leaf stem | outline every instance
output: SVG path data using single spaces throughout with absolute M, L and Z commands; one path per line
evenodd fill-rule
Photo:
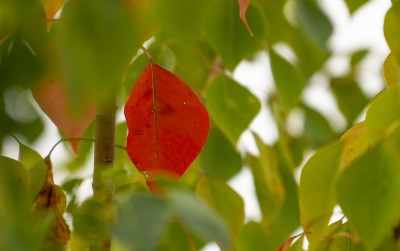
M 149 51 L 143 46 L 141 46 L 141 48 L 144 52 L 148 58 L 151 63 L 153 60 L 153 59 Z
M 46 156 L 50 156 L 57 146 L 63 142 L 68 141 L 72 141 L 76 140 L 83 141 L 95 142 L 95 139 L 89 138 L 63 138 L 61 139 L 55 143 L 49 152 L 50 153 Z M 115 144 L 114 147 L 119 149 L 126 150 L 126 147 L 121 145 Z M 16 137 L 14 136 L 13 136 L 14 138 Z

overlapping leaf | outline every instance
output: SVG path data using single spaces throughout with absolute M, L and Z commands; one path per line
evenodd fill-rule
M 211 5 L 206 14 L 207 18 L 205 21 L 205 30 L 209 40 L 215 48 L 217 52 L 221 57 L 224 64 L 228 69 L 232 71 L 242 59 L 250 56 L 259 49 L 266 33 L 265 18 L 258 5 L 254 4 L 249 5 L 247 12 L 248 22 L 252 29 L 254 35 L 253 37 L 249 36 L 245 26 L 240 18 L 237 14 L 239 11 L 238 5 L 235 0 L 218 0 Z
M 254 118 L 259 111 L 261 107 L 260 103 L 255 96 L 252 95 L 247 89 L 228 77 L 221 75 L 215 78 L 207 89 L 206 95 L 207 105 L 211 116 L 221 130 L 227 137 L 235 147 L 240 136 Z

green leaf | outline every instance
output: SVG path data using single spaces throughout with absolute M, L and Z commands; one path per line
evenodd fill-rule
M 259 223 L 252 221 L 250 221 L 243 227 L 239 237 L 236 243 L 236 250 L 239 251 L 248 251 L 261 250 L 259 249 L 265 250 L 268 245 L 268 243 L 266 239 L 266 234 L 262 225 Z
M 327 42 L 333 31 L 333 27 L 329 19 L 321 9 L 316 1 L 302 0 L 295 0 L 295 12 L 297 20 L 301 27 L 311 40 L 317 45 L 321 48 L 326 48 Z
M 193 237 L 188 232 L 183 226 L 180 222 L 174 221 L 168 225 L 157 249 L 155 250 L 164 251 L 197 251 Z
M 305 85 L 305 80 L 301 72 L 292 64 L 278 54 L 274 50 L 270 50 L 269 53 L 270 60 L 272 73 L 275 81 L 275 85 L 277 89 L 278 95 L 282 103 L 284 109 L 288 112 L 294 107 L 298 104 L 301 94 Z
M 139 47 L 140 40 L 132 22 L 129 16 L 128 9 L 123 6 L 122 1 L 105 0 L 100 2 L 95 0 L 81 1 L 77 0 L 67 1 L 63 8 L 62 18 L 68 19 L 68 22 L 64 22 L 61 28 L 62 34 L 60 38 L 62 60 L 70 93 L 74 95 L 86 95 L 93 94 L 93 92 L 103 98 L 110 95 L 110 91 L 121 83 L 122 76 Z
M 227 138 L 223 135 L 221 131 L 214 127 L 211 127 L 208 137 L 207 142 L 200 156 L 201 163 L 202 167 L 208 175 L 214 176 L 225 180 L 229 179 L 240 171 L 242 167 L 242 160 L 240 155 L 234 148 Z
M 366 117 L 366 126 L 371 129 L 381 131 L 379 132 L 384 132 L 392 123 L 396 123 L 400 117 L 400 91 L 399 87 L 394 89 L 389 89 L 384 91 L 377 95 L 375 99 L 372 102 L 367 112 Z
M 157 18 L 160 23 L 160 37 L 162 38 L 173 40 L 185 40 L 183 41 L 193 40 L 201 36 L 201 25 L 205 17 L 209 18 L 204 14 L 212 2 L 211 0 L 194 0 L 190 1 L 182 0 L 167 1 L 161 0 L 153 0 Z
M 212 81 L 206 91 L 206 98 L 208 110 L 212 118 L 229 140 L 235 146 L 240 136 L 254 118 L 259 111 L 261 107 L 260 103 L 257 98 L 250 93 L 247 89 L 228 77 L 220 75 Z
M 25 212 L 28 208 L 26 202 L 28 194 L 29 188 L 29 174 L 27 170 L 22 163 L 8 157 L 0 156 L 0 217 L 2 216 L 13 217 L 13 215 L 18 215 L 18 212 Z
M 332 78 L 330 84 L 336 99 L 339 107 L 346 119 L 349 124 L 353 124 L 354 121 L 362 111 L 369 101 L 355 81 L 352 77 L 346 77 L 344 78 Z
M 368 250 L 372 250 L 379 245 L 385 235 L 397 222 L 399 216 L 400 202 L 398 199 L 400 196 L 400 172 L 399 168 L 400 160 L 400 147 L 396 141 L 387 141 L 371 149 L 369 153 L 362 156 L 351 164 L 342 174 L 337 183 L 337 197 L 340 205 L 344 213 L 368 248 Z
M 400 2 L 395 2 L 392 6 L 388 11 L 386 14 L 384 22 L 384 34 L 388 45 L 393 54 L 393 55 L 396 59 L 398 62 L 400 59 L 400 54 L 398 53 L 400 46 L 400 34 L 398 31 L 398 25 L 400 21 Z
M 400 86 L 400 68 L 395 57 L 394 57 L 393 53 L 390 53 L 385 60 L 383 66 L 383 73 L 386 85 L 388 89 L 391 89 L 397 86 Z
M 377 142 L 382 136 L 378 131 L 378 133 L 374 130 L 370 130 L 366 125 L 365 121 L 364 121 L 357 124 L 350 128 L 344 133 L 340 139 L 340 141 L 344 142 L 343 148 L 343 152 L 341 160 L 341 167 L 347 167 L 350 163 L 370 150 Z
M 308 139 L 313 147 L 316 148 L 336 138 L 337 134 L 332 128 L 326 118 L 318 112 L 312 108 L 303 105 L 304 113 L 305 111 L 304 134 L 305 138 Z
M 352 14 L 363 5 L 369 1 L 370 0 L 345 0 L 345 4 L 346 3 L 351 14 Z
M 206 85 L 209 74 L 212 70 L 212 65 L 215 57 L 208 58 L 206 54 L 202 52 L 200 48 L 194 43 L 188 43 L 176 42 L 169 44 L 169 46 L 175 55 L 176 59 L 176 64 L 174 69 L 174 73 L 181 78 L 193 88 L 196 90 L 202 90 Z
M 142 194 L 144 195 L 133 195 L 121 203 L 118 212 L 117 220 L 113 227 L 112 227 L 116 237 L 126 244 L 137 250 L 143 251 L 152 250 L 155 248 L 165 229 L 168 221 L 170 219 L 171 213 L 166 200 L 148 195 Z
M 232 238 L 229 229 L 224 221 L 210 208 L 187 192 L 175 190 L 171 192 L 169 200 L 174 211 L 177 216 L 189 231 L 208 241 L 215 241 L 223 248 L 230 248 Z
M 239 8 L 236 0 L 216 0 L 210 7 L 206 15 L 207 17 L 204 24 L 207 37 L 218 53 L 221 57 L 224 64 L 229 70 L 233 71 L 237 64 L 245 58 L 253 55 L 257 50 L 261 48 L 261 44 L 266 34 L 266 21 L 259 6 L 254 3 L 250 4 L 247 10 L 247 20 L 249 25 L 252 29 L 254 35 L 252 38 L 239 16 Z
M 25 166 L 29 173 L 30 183 L 28 198 L 29 203 L 33 202 L 41 189 L 45 181 L 48 172 L 48 168 L 43 158 L 34 150 L 25 145 L 18 141 L 20 147 L 19 156 L 19 161 Z
M 272 221 L 276 216 L 280 210 L 283 204 L 285 196 L 285 189 L 282 182 L 277 159 L 276 153 L 273 148 L 270 147 L 263 144 L 262 140 L 255 134 L 254 135 L 260 154 L 259 158 L 249 155 L 247 158 L 247 162 L 252 172 L 258 200 L 264 220 L 268 222 Z
M 369 52 L 368 49 L 362 49 L 357 51 L 352 54 L 350 59 L 350 63 L 353 69 L 357 65 L 366 57 Z
M 244 223 L 245 214 L 244 209 L 244 203 L 242 198 L 226 183 L 220 180 L 206 177 L 202 177 L 197 185 L 196 193 L 199 197 L 208 203 L 225 221 L 230 229 L 233 239 L 236 239 Z
M 300 186 L 300 200 L 301 220 L 303 228 L 311 245 L 323 237 L 324 230 L 326 229 L 334 207 L 336 203 L 335 192 L 335 185 L 337 177 L 337 173 L 342 152 L 342 144 L 338 143 L 334 143 L 318 150 L 305 165 L 301 175 Z

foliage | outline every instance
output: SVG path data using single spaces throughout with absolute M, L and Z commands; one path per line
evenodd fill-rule
M 303 250 L 303 241 L 307 239 L 310 250 L 399 250 L 400 223 L 400 143 L 397 139 L 400 135 L 400 34 L 398 27 L 400 16 L 400 1 L 394 1 L 385 18 L 384 33 L 391 52 L 382 66 L 387 89 L 371 99 L 362 89 L 357 73 L 360 64 L 369 51 L 354 51 L 348 59 L 351 70 L 340 76 L 333 76 L 324 65 L 334 54 L 328 45 L 334 27 L 318 1 L 308 0 L 148 0 L 85 0 L 1 0 L 0 5 L 0 145 L 5 148 L 12 134 L 19 146 L 19 159 L 0 156 L 0 250 L 109 250 L 103 245 L 111 242 L 111 250 L 166 251 L 201 250 L 207 243 L 214 242 L 223 250 Z M 93 174 L 95 194 L 81 202 L 79 191 L 88 178 L 79 175 L 90 158 L 95 131 L 102 122 L 101 108 L 110 104 L 109 100 L 116 100 L 109 109 L 125 110 L 126 120 L 115 125 L 115 158 L 113 168 L 95 169 Z M 252 61 L 267 53 L 275 89 L 263 101 L 234 78 L 235 69 L 243 62 Z M 303 94 L 317 74 L 328 79 L 328 87 L 346 123 L 346 128 L 336 129 L 324 114 L 304 102 Z M 70 152 L 65 163 L 53 167 L 50 155 L 43 157 L 31 147 L 44 131 L 44 119 L 37 106 L 55 123 Z M 250 133 L 259 154 L 237 147 L 256 116 L 263 116 L 265 108 L 271 112 L 280 137 L 272 144 L 264 144 L 260 131 Z M 244 200 L 228 183 L 245 168 L 251 172 L 262 219 L 246 219 Z M 299 133 L 290 130 L 291 117 L 300 113 L 304 117 Z M 346 0 L 349 12 L 353 13 L 368 0 Z M 148 172 L 161 170 L 176 174 L 171 177 L 157 174 L 148 179 Z M 53 177 L 64 171 L 69 177 L 56 186 Z M 335 208 L 340 208 L 344 217 L 332 223 Z M 281 52 L 282 44 L 291 51 L 292 58 Z M 157 121 L 152 113 L 164 116 Z M 150 122 L 147 132 L 142 126 Z

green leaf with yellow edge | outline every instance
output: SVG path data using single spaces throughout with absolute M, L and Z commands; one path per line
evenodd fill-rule
M 353 125 L 355 126 L 350 128 L 341 136 L 340 141 L 343 142 L 343 149 L 340 167 L 347 167 L 353 161 L 364 154 L 373 147 L 376 142 L 380 139 L 380 135 L 367 127 L 365 121 Z
M 228 77 L 223 75 L 219 75 L 212 81 L 206 91 L 206 97 L 207 107 L 211 117 L 225 135 L 235 147 L 240 136 L 248 127 L 261 108 L 259 100 L 244 87 Z
M 236 250 L 239 251 L 248 251 L 261 250 L 259 249 L 265 250 L 268 245 L 268 243 L 266 239 L 266 234 L 264 229 L 262 225 L 259 223 L 252 221 L 250 221 L 243 227 L 239 237 L 237 241 L 236 242 Z
M 258 148 L 260 156 L 258 157 L 249 155 L 247 158 L 247 162 L 252 172 L 258 200 L 263 217 L 267 222 L 272 221 L 276 216 L 283 204 L 285 196 L 285 188 L 282 182 L 278 165 L 278 161 L 276 153 L 273 148 L 266 146 L 256 134 L 253 134 Z
M 396 88 L 392 89 L 387 89 L 377 95 L 375 99 L 371 103 L 366 115 L 365 123 L 368 128 L 382 133 L 386 131 L 392 125 L 396 125 L 400 118 L 400 88 Z
M 305 81 L 304 77 L 298 68 L 285 59 L 277 53 L 272 49 L 269 52 L 269 56 L 270 60 L 272 73 L 275 81 L 275 85 L 277 89 L 278 95 L 282 103 L 283 108 L 288 112 L 294 107 L 298 104 L 302 92 L 305 85 Z
M 349 124 L 352 124 L 368 103 L 368 99 L 357 84 L 352 76 L 341 78 L 331 78 L 330 86 L 337 101 L 339 108 Z
M 251 3 L 248 8 L 246 14 L 247 20 L 249 25 L 252 29 L 254 36 L 250 36 L 248 31 L 239 16 L 239 8 L 236 0 L 217 0 L 212 4 L 208 10 L 204 24 L 206 35 L 213 46 L 221 57 L 224 65 L 230 70 L 233 71 L 240 61 L 253 55 L 257 50 L 261 49 L 261 46 L 266 34 L 266 21 L 261 9 L 255 2 Z
M 303 30 L 314 43 L 321 48 L 325 49 L 327 45 L 327 42 L 333 31 L 333 27 L 331 22 L 326 15 L 322 10 L 317 1 L 301 0 L 295 0 L 295 14 L 298 22 Z
M 24 212 L 28 210 L 27 198 L 29 191 L 29 174 L 27 170 L 23 164 L 13 159 L 4 156 L 0 156 L 0 217 L 2 216 L 13 217 L 13 215 L 18 215 L 18 212 Z
M 363 5 L 369 1 L 370 0 L 345 0 L 346 5 L 347 5 L 350 12 L 352 14 L 357 10 Z
M 394 58 L 393 53 L 390 53 L 385 60 L 383 66 L 383 73 L 385 81 L 385 83 L 388 89 L 391 89 L 397 86 L 400 86 L 400 68 L 395 57 Z
M 215 127 L 211 127 L 208 137 L 207 142 L 200 156 L 201 163 L 202 167 L 208 175 L 217 177 L 224 180 L 227 180 L 236 174 L 241 170 L 243 163 L 242 159 L 240 155 L 235 149 L 223 133 Z
M 226 224 L 218 214 L 204 203 L 196 198 L 188 192 L 173 190 L 169 196 L 170 205 L 174 213 L 186 228 L 192 233 L 208 241 L 214 241 L 222 248 L 229 248 L 232 243 L 232 239 L 230 231 Z
M 397 141 L 388 140 L 376 146 L 351 164 L 342 174 L 338 180 L 336 190 L 338 201 L 344 213 L 355 229 L 360 236 L 362 241 L 366 244 L 368 250 L 375 250 L 387 233 L 397 222 L 400 215 L 400 202 L 398 199 L 400 196 L 400 169 L 398 168 L 400 164 L 400 146 Z
M 333 143 L 318 150 L 305 165 L 302 172 L 300 182 L 300 200 L 301 222 L 310 244 L 312 244 L 320 240 L 323 236 L 324 230 L 326 229 L 334 207 L 336 202 L 335 193 L 335 185 L 337 178 L 337 172 L 339 168 L 339 164 L 342 151 L 342 143 Z
M 18 142 L 20 147 L 19 156 L 19 161 L 25 166 L 29 173 L 30 183 L 29 191 L 28 196 L 28 202 L 32 204 L 35 199 L 43 185 L 47 176 L 47 171 L 48 169 L 44 160 L 37 152 L 19 141 Z
M 244 204 L 243 200 L 228 184 L 221 180 L 204 176 L 198 183 L 196 189 L 196 194 L 215 210 L 225 221 L 230 229 L 232 237 L 234 241 L 239 234 L 239 233 L 244 223 L 245 214 L 244 209 Z
M 396 60 L 400 60 L 400 56 L 399 52 L 400 46 L 400 34 L 398 31 L 398 25 L 400 22 L 400 2 L 395 2 L 397 3 L 393 3 L 392 7 L 387 11 L 384 22 L 384 34 L 388 45 L 393 54 L 394 58 L 396 58 Z
M 171 216 L 171 211 L 166 200 L 161 198 L 154 197 L 150 195 L 142 194 L 132 195 L 121 203 L 119 207 L 116 221 L 112 228 L 117 238 L 122 242 L 136 250 L 147 251 L 154 250 L 162 235 Z

